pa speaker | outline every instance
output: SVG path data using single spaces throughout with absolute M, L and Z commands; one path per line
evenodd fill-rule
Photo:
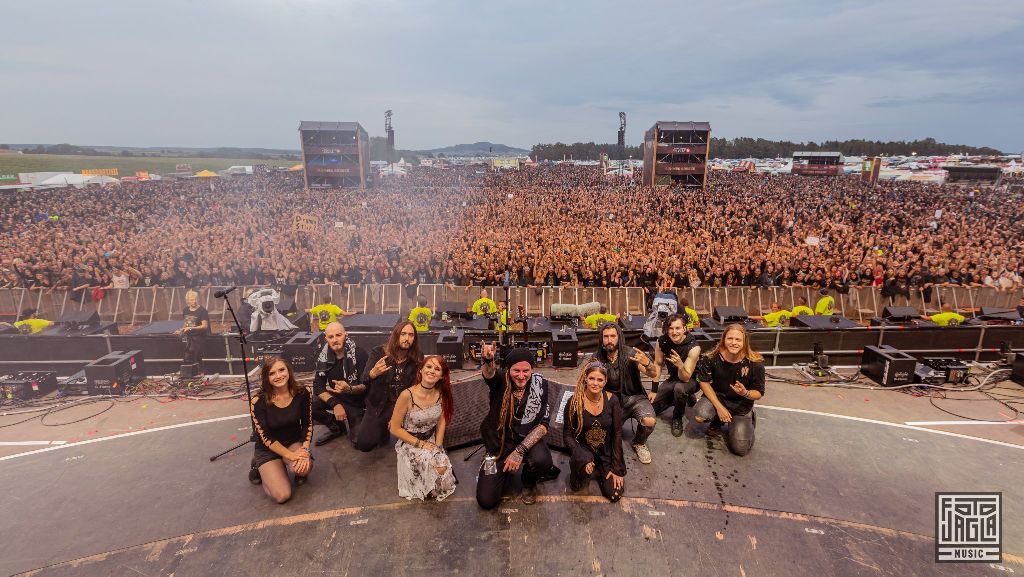
M 748 319 L 748 316 L 742 307 L 724 306 L 716 306 L 713 311 L 713 317 L 721 323 L 743 322 Z
M 920 316 L 915 308 L 907 306 L 885 306 L 881 317 L 887 320 L 906 321 L 919 318 Z

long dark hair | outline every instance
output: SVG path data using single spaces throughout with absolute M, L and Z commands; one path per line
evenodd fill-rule
M 419 343 L 418 335 L 412 322 L 406 319 L 398 322 L 393 328 L 383 348 L 384 353 L 389 359 L 397 360 L 400 348 L 399 343 L 400 334 L 403 329 L 408 326 L 413 328 L 413 343 L 408 353 L 407 359 L 410 359 L 418 363 L 422 361 L 422 355 Z
M 450 377 L 450 370 L 443 356 L 439 355 L 431 355 L 426 357 L 418 364 L 414 384 L 420 384 L 422 380 L 422 376 L 421 371 L 427 362 L 433 359 L 437 361 L 440 367 L 442 375 L 436 386 L 441 398 L 442 406 L 442 412 L 446 423 L 451 424 L 454 411 L 454 405 L 452 387 Z
M 288 371 L 288 388 L 289 392 L 293 397 L 296 396 L 305 388 L 296 381 L 294 370 L 286 359 L 280 356 L 273 356 L 265 359 L 261 366 L 261 388 L 260 393 L 268 402 L 272 399 L 273 386 L 270 382 L 270 373 L 272 366 L 278 362 L 283 362 Z

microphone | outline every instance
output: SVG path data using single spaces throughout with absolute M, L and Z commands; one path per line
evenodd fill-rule
M 235 286 L 231 286 L 229 288 L 217 291 L 214 294 L 215 298 L 222 298 L 224 297 L 239 287 Z

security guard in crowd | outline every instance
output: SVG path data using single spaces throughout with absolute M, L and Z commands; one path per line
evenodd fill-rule
M 781 305 L 777 302 L 773 302 L 771 305 L 771 312 L 765 314 L 761 316 L 752 316 L 751 319 L 756 320 L 760 320 L 764 322 L 765 326 L 770 327 L 778 327 L 781 323 L 784 327 L 788 323 L 792 314 L 789 310 L 782 309 Z
M 497 311 L 497 304 L 493 300 L 489 298 L 487 289 L 483 289 L 480 293 L 480 298 L 476 300 L 469 310 L 471 312 L 478 316 L 484 316 L 496 313 Z
M 791 316 L 809 315 L 813 315 L 814 311 L 807 306 L 807 299 L 804 297 L 798 297 L 798 305 L 793 308 L 791 312 Z
M 408 318 L 412 323 L 417 332 L 425 332 L 429 331 L 429 325 L 430 321 L 433 316 L 433 311 L 427 306 L 428 300 L 424 294 L 417 296 L 417 306 L 410 311 Z

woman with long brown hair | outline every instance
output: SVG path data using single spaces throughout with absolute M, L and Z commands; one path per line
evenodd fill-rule
M 427 356 L 419 366 L 414 385 L 401 393 L 397 399 L 390 423 L 390 433 L 399 439 L 396 445 L 399 495 L 408 499 L 429 499 L 443 500 L 455 490 L 456 482 L 450 461 L 443 447 L 445 431 L 452 418 L 454 409 L 449 369 L 442 356 Z
M 739 456 L 746 455 L 753 448 L 756 417 L 753 409 L 755 401 L 763 397 L 765 390 L 765 370 L 762 356 L 750 347 L 748 333 L 742 324 L 730 324 L 725 329 L 716 347 L 701 358 L 697 368 L 697 379 L 704 396 L 694 407 L 696 423 L 711 423 L 707 432 L 714 435 L 723 424 L 728 426 L 726 441 L 729 450 Z
M 261 368 L 261 390 L 252 398 L 250 410 L 256 434 L 255 446 L 252 466 L 259 474 L 249 476 L 255 482 L 261 482 L 267 495 L 279 503 L 285 503 L 292 496 L 292 488 L 288 473 L 294 474 L 297 485 L 302 485 L 312 468 L 312 457 L 309 449 L 313 433 L 312 400 L 310 389 L 298 384 L 289 363 L 281 357 L 271 357 L 264 361 Z
M 618 501 L 623 493 L 626 470 L 622 448 L 622 430 L 623 410 L 617 396 L 604 390 L 608 379 L 608 371 L 600 361 L 593 361 L 586 366 L 580 375 L 573 395 L 566 404 L 563 416 L 563 438 L 570 455 L 570 469 L 569 486 L 572 491 L 580 491 L 592 478 L 598 481 L 602 494 L 612 502 Z
M 389 438 L 389 426 L 395 405 L 400 393 L 412 385 L 416 377 L 418 365 L 422 359 L 417 333 L 412 322 L 408 320 L 401 320 L 393 328 L 386 343 L 374 348 L 371 352 L 365 366 L 370 368 L 364 376 L 364 382 L 367 386 L 366 401 L 366 411 L 355 435 L 355 445 L 357 449 L 367 452 L 388 442 Z

